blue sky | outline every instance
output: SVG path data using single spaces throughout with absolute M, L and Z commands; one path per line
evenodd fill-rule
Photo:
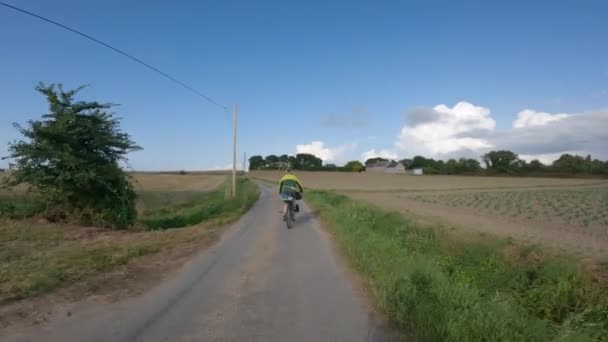
M 606 159 L 608 109 L 608 4 L 604 1 L 512 1 L 508 2 L 402 1 L 164 1 L 130 2 L 113 0 L 100 2 L 23 0 L 8 2 L 81 30 L 145 60 L 226 105 L 239 104 L 239 155 L 311 151 L 334 163 L 380 154 L 404 158 L 419 153 L 440 158 L 464 155 L 476 156 L 491 148 L 516 148 L 519 154 L 548 161 L 561 152 L 591 153 Z M 135 169 L 203 169 L 227 166 L 231 160 L 232 116 L 160 76 L 107 49 L 51 25 L 0 6 L 0 154 L 6 155 L 6 142 L 19 137 L 11 124 L 38 118 L 47 110 L 43 98 L 32 89 L 39 81 L 61 83 L 67 88 L 90 83 L 80 98 L 120 103 L 115 112 L 123 119 L 123 126 L 144 149 L 129 156 Z

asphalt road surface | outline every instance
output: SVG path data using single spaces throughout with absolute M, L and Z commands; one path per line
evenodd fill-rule
M 189 262 L 169 280 L 140 297 L 110 305 L 86 308 L 63 320 L 51 323 L 28 336 L 15 337 L 10 340 L 18 341 L 377 341 L 396 340 L 376 320 L 368 305 L 357 289 L 344 266 L 336 256 L 326 235 L 307 207 L 302 204 L 293 229 L 287 230 L 280 216 L 281 204 L 272 187 L 261 184 L 262 195 L 252 210 L 230 229 L 220 242 Z

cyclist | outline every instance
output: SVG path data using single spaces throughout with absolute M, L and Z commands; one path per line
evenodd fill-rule
M 279 183 L 279 193 L 282 199 L 284 200 L 290 196 L 294 196 L 295 200 L 302 200 L 303 189 L 302 185 L 298 178 L 294 175 L 292 173 L 290 168 L 286 168 L 286 173 L 281 179 Z M 286 220 L 288 205 L 286 201 L 283 210 L 283 220 Z M 299 212 L 299 206 L 297 203 L 294 211 Z

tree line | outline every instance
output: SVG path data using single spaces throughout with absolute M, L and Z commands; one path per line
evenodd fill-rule
M 492 151 L 483 155 L 481 160 L 484 162 L 486 170 L 491 173 L 502 174 L 544 175 L 599 175 L 608 176 L 608 161 L 604 161 L 597 159 L 593 159 L 591 155 L 584 156 L 567 154 L 563 154 L 556 160 L 547 166 L 538 160 L 534 160 L 527 162 L 519 158 L 517 154 L 511 151 L 505 150 L 499 151 Z
M 323 165 L 323 160 L 311 154 L 303 153 L 299 153 L 294 156 L 285 154 L 279 156 L 275 155 L 269 155 L 265 157 L 258 155 L 252 156 L 249 160 L 249 170 L 283 170 L 289 168 L 296 170 L 315 171 L 333 171 L 356 172 L 360 172 L 365 170 L 365 166 L 360 161 L 351 161 L 342 166 L 338 166 L 335 164 L 327 164 Z
M 460 175 L 523 175 L 537 176 L 599 175 L 608 176 L 608 161 L 593 159 L 590 155 L 584 156 L 564 154 L 552 163 L 548 165 L 544 164 L 538 160 L 526 161 L 522 159 L 514 152 L 507 150 L 496 150 L 482 155 L 480 160 L 472 158 L 448 159 L 447 161 L 417 156 L 411 159 L 398 160 L 407 170 L 422 169 L 425 174 Z M 250 170 L 276 170 L 290 167 L 295 170 L 318 171 L 333 171 L 360 172 L 375 165 L 380 165 L 391 160 L 379 157 L 367 159 L 364 164 L 358 161 L 350 161 L 341 167 L 334 164 L 323 164 L 321 159 L 311 154 L 299 154 L 292 156 L 284 154 L 279 156 L 271 155 L 264 157 L 257 155 L 250 158 Z

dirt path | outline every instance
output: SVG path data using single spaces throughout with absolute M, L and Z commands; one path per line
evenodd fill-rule
M 345 192 L 346 195 L 383 207 L 405 213 L 436 219 L 448 225 L 454 226 L 465 231 L 488 233 L 502 237 L 511 237 L 525 243 L 540 244 L 554 248 L 566 253 L 602 260 L 608 259 L 608 234 L 597 234 L 596 232 L 583 230 L 578 227 L 572 227 L 547 223 L 532 222 L 524 220 L 507 219 L 478 212 L 468 209 L 454 208 L 436 204 L 420 202 L 398 193 L 371 193 Z
M 102 304 L 84 308 L 63 319 L 52 322 L 35 330 L 8 337 L 2 341 L 271 341 L 365 341 L 388 340 L 389 336 L 380 328 L 367 304 L 332 253 L 330 242 L 324 237 L 318 222 L 304 205 L 293 230 L 287 230 L 279 217 L 280 208 L 273 193 L 266 186 L 262 186 L 262 195 L 257 204 L 225 236 L 222 241 L 184 266 L 173 278 L 143 296 L 114 304 Z

